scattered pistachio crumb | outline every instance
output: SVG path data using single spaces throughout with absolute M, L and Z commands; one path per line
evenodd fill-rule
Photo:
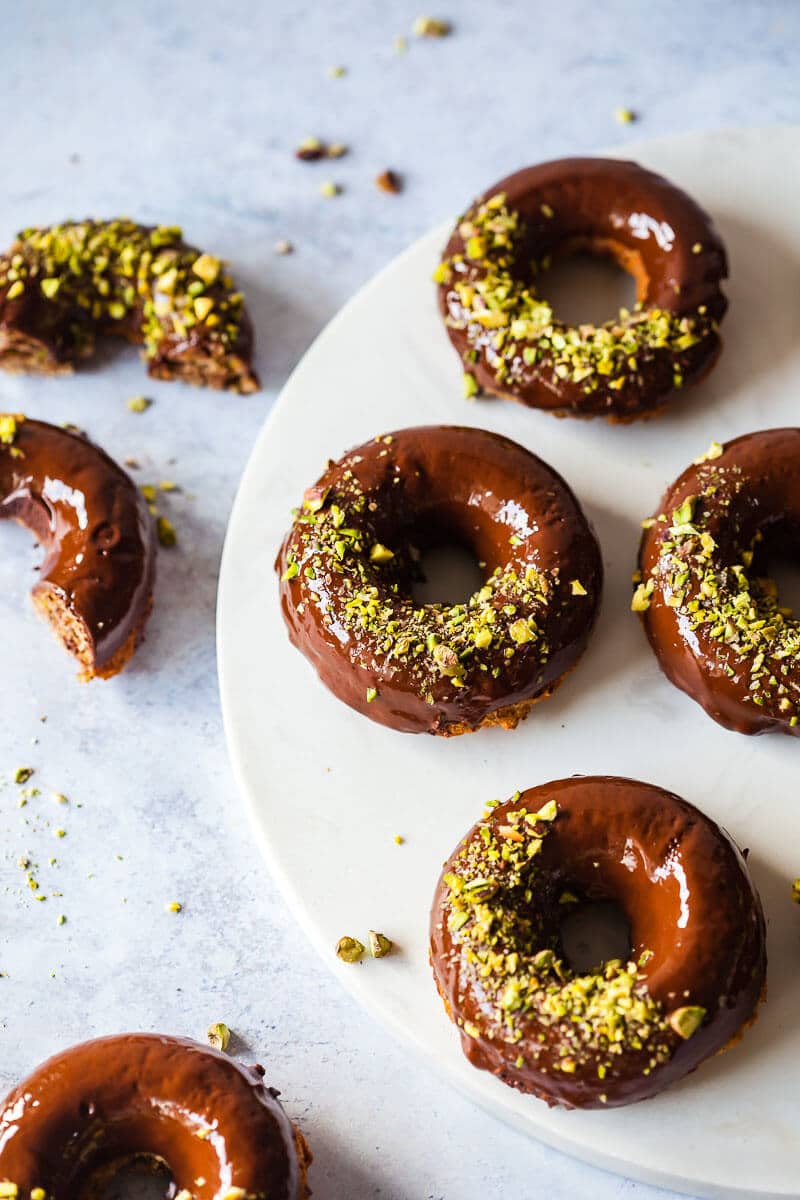
M 345 143 L 339 142 L 333 142 L 327 148 L 327 158 L 338 159 L 344 156 L 348 153 L 348 147 Z
M 387 168 L 376 177 L 375 182 L 377 188 L 382 191 L 389 194 L 399 194 L 403 188 L 402 178 L 393 170 Z
M 130 411 L 134 413 L 143 413 L 152 405 L 153 401 L 143 395 L 139 395 L 128 398 L 127 406 Z
M 179 913 L 182 911 L 183 907 L 182 903 L 177 901 L 171 901 L 167 906 L 167 911 L 173 913 Z
M 156 524 L 157 534 L 159 542 L 164 548 L 174 547 L 177 543 L 177 534 L 174 526 L 170 520 L 164 516 L 158 516 Z
M 326 155 L 326 144 L 317 137 L 311 136 L 304 139 L 297 147 L 295 151 L 295 157 L 303 161 L 317 161 Z
M 372 703 L 378 694 L 376 687 L 371 687 L 366 689 L 366 697 L 367 703 Z
M 800 876 L 792 882 L 791 892 L 792 900 L 796 903 L 800 904 Z
M 699 242 L 695 242 L 692 247 L 692 253 L 695 255 L 699 255 L 703 249 L 703 245 Z
M 60 913 L 57 919 L 57 924 L 62 927 L 67 921 L 66 915 Z
M 399 35 L 394 38 L 393 45 L 394 52 L 399 55 L 405 54 L 407 50 L 407 45 L 408 45 L 406 37 Z
M 614 117 L 618 124 L 632 124 L 636 119 L 636 114 L 630 109 L 626 107 L 618 107 L 614 112 Z
M 395 844 L 400 845 L 404 844 L 405 840 L 404 836 L 398 834 L 394 836 L 394 840 Z M 799 899 L 800 901 L 800 896 Z
M 62 828 L 57 828 L 54 832 L 55 836 L 60 839 L 66 837 L 66 831 Z
M 580 581 L 576 579 L 571 581 L 571 591 L 572 595 L 581 596 L 587 595 L 587 591 Z
M 413 27 L 413 32 L 416 37 L 423 37 L 440 38 L 449 35 L 451 31 L 451 25 L 449 21 L 442 19 L 426 16 L 418 16 L 414 22 Z
M 365 947 L 358 939 L 348 936 L 343 936 L 338 941 L 336 947 L 336 954 L 343 961 L 349 963 L 355 963 L 361 959 L 365 951 Z
M 380 958 L 389 954 L 393 946 L 392 941 L 382 933 L 370 929 L 368 936 L 370 953 L 373 958 Z
M 707 461 L 712 461 L 720 457 L 723 453 L 724 448 L 718 441 L 712 441 L 707 449 L 704 453 L 693 460 L 693 465 L 700 465 Z
M 329 180 L 324 182 L 320 187 L 320 194 L 325 198 L 332 198 L 338 196 L 341 192 L 341 187 L 334 182 Z
M 14 782 L 19 785 L 26 783 L 31 778 L 34 773 L 34 768 L 28 767 L 19 767 L 15 770 L 14 777 Z
M 347 73 L 347 68 L 340 65 L 335 65 L 329 68 L 328 73 L 331 78 L 343 78 Z
M 228 1026 L 222 1022 L 218 1022 L 211 1025 L 207 1031 L 207 1040 L 212 1047 L 223 1052 L 227 1050 L 230 1040 L 231 1032 Z
M 293 253 L 294 247 L 292 243 L 284 238 L 275 243 L 273 249 L 275 254 L 285 256 Z

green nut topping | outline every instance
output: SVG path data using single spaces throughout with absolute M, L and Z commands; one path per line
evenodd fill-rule
M 676 611 L 685 630 L 702 638 L 716 660 L 716 670 L 730 677 L 744 677 L 748 684 L 743 701 L 792 726 L 797 725 L 800 711 L 800 619 L 780 603 L 775 582 L 752 571 L 755 551 L 763 539 L 763 532 L 747 517 L 748 499 L 740 467 L 718 465 L 719 453 L 707 452 L 697 474 L 702 486 L 699 494 L 687 497 L 669 514 L 661 514 L 654 523 L 652 537 L 657 540 L 658 557 L 647 579 L 637 587 L 632 606 L 636 612 L 648 608 L 656 589 L 662 602 Z M 724 535 L 726 550 L 721 552 L 717 539 Z
M 650 995 L 638 964 L 615 959 L 588 973 L 577 973 L 565 960 L 560 949 L 558 899 L 553 893 L 550 873 L 541 871 L 537 862 L 545 839 L 558 829 L 558 806 L 554 798 L 534 812 L 522 805 L 504 810 L 501 825 L 496 814 L 484 820 L 461 846 L 444 877 L 443 917 L 455 952 L 460 955 L 459 979 L 462 990 L 468 981 L 475 1003 L 473 1029 L 462 1028 L 468 1035 L 516 1045 L 526 1038 L 526 1055 L 535 1061 L 545 1051 L 558 1054 L 556 1069 L 572 1074 L 597 1073 L 599 1058 L 603 1074 L 614 1070 L 615 1061 L 621 1054 L 634 1054 L 644 1072 L 669 1058 L 672 1051 L 662 1008 Z M 573 902 L 579 897 L 564 892 Z
M 365 952 L 365 947 L 358 939 L 348 936 L 344 936 L 338 940 L 336 947 L 336 954 L 343 961 L 349 963 L 354 963 L 360 960 L 363 956 Z
M 207 1040 L 212 1047 L 223 1052 L 227 1050 L 230 1041 L 231 1033 L 229 1028 L 224 1022 L 218 1022 L 211 1025 L 207 1031 Z
M 669 1013 L 667 1019 L 670 1026 L 682 1039 L 688 1039 L 695 1033 L 702 1023 L 706 1015 L 706 1008 L 699 1006 L 683 1006 Z
M 527 678 L 544 667 L 550 655 L 548 630 L 571 605 L 582 605 L 581 594 L 556 569 L 540 570 L 528 560 L 524 538 L 516 537 L 513 556 L 504 568 L 496 568 L 463 604 L 416 603 L 411 587 L 419 575 L 419 553 L 406 534 L 399 533 L 390 548 L 384 541 L 385 527 L 382 515 L 388 506 L 403 505 L 404 479 L 393 466 L 391 443 L 386 439 L 383 456 L 391 491 L 367 495 L 353 471 L 339 470 L 331 487 L 311 489 L 303 506 L 297 511 L 284 554 L 281 580 L 293 582 L 295 604 L 313 607 L 320 622 L 335 636 L 355 665 L 371 674 L 368 702 L 401 671 L 413 690 L 429 704 L 452 699 L 455 690 L 476 685 L 483 692 L 522 663 Z
M 6 254 L 0 257 L 0 295 L 11 301 L 23 296 L 29 283 L 64 319 L 63 341 L 71 357 L 81 357 L 92 350 L 95 328 L 127 320 L 131 334 L 143 340 L 147 360 L 157 359 L 165 339 L 179 343 L 197 335 L 195 327 L 201 323 L 206 346 L 217 345 L 221 356 L 237 349 L 244 317 L 243 299 L 219 259 L 199 252 L 184 242 L 181 229 L 174 226 L 147 227 L 122 218 L 108 221 L 91 220 L 24 229 Z
M 370 953 L 373 958 L 380 958 L 389 954 L 393 946 L 392 941 L 383 934 L 370 929 L 368 936 Z
M 466 334 L 464 389 L 468 397 L 477 391 L 472 368 L 480 357 L 500 386 L 523 386 L 534 375 L 556 387 L 566 381 L 578 385 L 587 396 L 601 388 L 617 391 L 636 383 L 644 364 L 656 358 L 665 359 L 675 387 L 683 383 L 683 355 L 715 330 L 714 322 L 702 307 L 689 316 L 661 308 L 620 309 L 618 317 L 601 325 L 585 324 L 571 326 L 557 318 L 551 305 L 539 295 L 533 284 L 520 277 L 519 260 L 526 255 L 528 231 L 519 214 L 507 206 L 505 194 L 498 193 L 471 210 L 458 225 L 463 247 L 439 263 L 433 279 L 446 289 L 447 325 Z M 555 212 L 543 202 L 538 220 L 544 228 L 551 223 Z M 550 266 L 549 254 L 533 264 L 534 278 Z

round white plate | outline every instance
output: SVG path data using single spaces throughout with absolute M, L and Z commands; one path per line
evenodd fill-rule
M 800 871 L 800 809 L 797 742 L 777 736 L 752 739 L 724 731 L 662 677 L 628 602 L 641 518 L 653 510 L 665 485 L 711 442 L 760 428 L 798 423 L 800 408 L 800 129 L 695 134 L 635 147 L 634 157 L 686 187 L 714 215 L 729 247 L 732 271 L 723 358 L 707 383 L 689 392 L 660 420 L 628 427 L 556 419 L 507 402 L 461 400 L 461 370 L 438 319 L 431 276 L 448 227 L 425 236 L 359 293 L 320 336 L 289 380 L 254 449 L 235 503 L 225 547 L 219 598 L 219 664 L 226 731 L 235 771 L 267 860 L 318 951 L 364 1005 L 479 1103 L 528 1134 L 617 1172 L 704 1196 L 800 1196 L 800 910 L 790 901 L 790 882 Z M 574 772 L 634 776 L 673 789 L 717 818 L 747 847 L 769 920 L 769 999 L 742 1044 L 650 1102 L 611 1112 L 556 1112 L 468 1066 L 432 983 L 427 958 L 427 912 L 440 864 L 488 800 Z M 602 616 L 584 660 L 559 691 L 514 732 L 492 730 L 450 740 L 397 734 L 374 724 L 337 702 L 287 640 L 279 610 L 273 560 L 294 506 L 329 458 L 382 431 L 427 422 L 475 424 L 515 438 L 564 473 L 596 525 L 608 571 Z M 334 957 L 334 943 L 345 933 L 363 938 L 371 927 L 395 940 L 399 952 L 384 960 L 345 966 Z

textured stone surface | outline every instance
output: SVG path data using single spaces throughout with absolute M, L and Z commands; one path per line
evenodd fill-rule
M 434 222 L 459 209 L 481 186 L 524 162 L 685 129 L 800 119 L 800 12 L 792 2 L 646 6 L 614 0 L 600 6 L 564 0 L 532 26 L 533 4 L 465 2 L 436 14 L 453 18 L 454 33 L 443 41 L 409 39 L 405 56 L 393 52 L 393 37 L 411 30 L 416 3 L 198 3 L 85 4 L 3 6 L 3 75 L 6 112 L 0 242 L 26 223 L 123 212 L 146 221 L 181 222 L 193 242 L 230 258 L 255 313 L 264 392 L 242 399 L 146 381 L 134 352 L 114 347 L 71 381 L 0 377 L 0 407 L 82 425 L 115 456 L 137 458 L 141 482 L 175 481 L 182 489 L 162 502 L 179 533 L 179 547 L 161 554 L 157 604 L 147 643 L 122 679 L 83 688 L 25 599 L 36 557 L 24 533 L 2 529 L 0 616 L 5 634 L 0 724 L 0 1014 L 0 1085 L 5 1088 L 44 1056 L 88 1035 L 142 1028 L 202 1036 L 209 1021 L 224 1020 L 237 1032 L 233 1052 L 262 1062 L 316 1150 L 313 1185 L 319 1200 L 486 1200 L 490 1197 L 657 1197 L 655 1190 L 606 1176 L 515 1135 L 471 1107 L 362 1015 L 310 949 L 257 855 L 227 765 L 215 680 L 214 619 L 216 574 L 227 515 L 250 445 L 282 382 L 314 336 L 359 284 Z M 292 150 L 309 133 L 352 146 L 345 159 L 298 164 Z M 23 807 L 10 775 L 29 764 L 40 792 Z M 402 174 L 406 188 L 399 197 L 378 192 L 372 179 L 388 166 Z M 16 860 L 29 856 L 46 900 L 37 903 Z M 141 392 L 157 401 L 144 416 L 129 413 L 124 400 Z M 618 105 L 641 114 L 630 127 L 614 124 Z M 342 195 L 326 201 L 318 189 L 328 178 L 342 185 Z M 293 241 L 295 255 L 275 256 L 278 239 Z

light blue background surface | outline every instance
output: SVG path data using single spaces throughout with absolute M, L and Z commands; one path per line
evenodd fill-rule
M 431 225 L 459 209 L 483 186 L 525 162 L 693 128 L 800 121 L 800 4 L 752 3 L 463 3 L 428 11 L 454 21 L 451 38 L 409 43 L 405 56 L 393 52 L 394 37 L 409 33 L 418 5 L 347 0 L 336 3 L 13 3 L 0 2 L 3 177 L 0 243 L 24 224 L 92 214 L 182 223 L 193 242 L 230 257 L 255 314 L 264 392 L 244 399 L 146 382 L 134 354 L 114 351 L 70 382 L 0 377 L 0 406 L 82 425 L 116 457 L 136 456 L 142 482 L 172 477 L 185 491 L 163 502 L 179 531 L 180 548 L 161 555 L 157 603 L 148 639 L 128 673 L 110 684 L 79 688 L 66 658 L 37 624 L 25 599 L 32 559 L 27 537 L 4 529 L 0 576 L 3 686 L 0 690 L 0 777 L 30 763 L 42 792 L 21 809 L 13 783 L 0 788 L 0 1083 L 6 1088 L 46 1055 L 86 1036 L 137 1027 L 202 1037 L 208 1022 L 224 1019 L 236 1032 L 235 1052 L 262 1062 L 315 1149 L 312 1183 L 318 1200 L 486 1200 L 535 1197 L 654 1200 L 667 1194 L 605 1175 L 515 1135 L 464 1102 L 364 1016 L 310 950 L 257 855 L 227 765 L 215 680 L 214 615 L 216 573 L 229 507 L 252 441 L 286 376 L 315 335 L 361 283 Z M 308 134 L 348 143 L 351 153 L 337 162 L 298 164 L 292 150 Z M 405 177 L 402 196 L 380 194 L 372 178 L 389 165 Z M 16 861 L 31 856 L 47 900 L 37 904 Z M 124 399 L 142 391 L 157 401 L 144 417 L 129 414 Z M 342 184 L 343 195 L 326 201 L 317 190 L 325 178 Z M 614 124 L 619 105 L 640 114 L 631 127 Z M 286 237 L 296 254 L 278 258 L 271 247 Z M 177 917 L 164 910 L 173 898 L 186 906 Z M 56 806 L 51 791 L 66 792 L 72 803 Z M 335 63 L 348 68 L 342 79 L 328 77 Z

